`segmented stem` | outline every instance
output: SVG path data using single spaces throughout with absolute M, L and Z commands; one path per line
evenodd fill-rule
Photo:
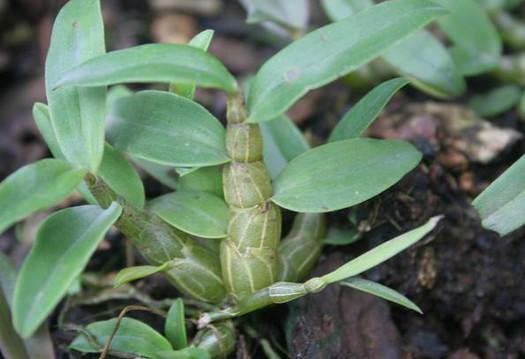
M 145 210 L 141 210 L 126 202 L 123 198 L 119 197 L 99 178 L 89 175 L 86 179 L 90 190 L 99 203 L 101 207 L 106 208 L 114 201 L 118 201 L 124 210 L 115 225 L 134 245 L 146 260 L 152 265 L 161 265 L 170 260 L 173 264 L 164 273 L 169 281 L 181 292 L 192 298 L 202 301 L 216 303 L 222 301 L 226 294 L 222 281 L 220 263 L 216 252 L 192 240 L 187 234 L 172 227 L 154 214 Z
M 228 99 L 228 104 L 226 140 L 227 151 L 232 161 L 223 167 L 223 185 L 225 200 L 230 209 L 230 216 L 226 239 L 222 241 L 220 253 L 223 278 L 225 286 L 230 295 L 237 301 L 274 283 L 277 279 L 279 261 L 277 254 L 281 233 L 281 216 L 280 209 L 269 200 L 272 194 L 272 188 L 269 175 L 262 160 L 263 154 L 263 143 L 260 127 L 256 124 L 245 123 L 246 113 L 242 101 L 242 96 L 238 94 Z

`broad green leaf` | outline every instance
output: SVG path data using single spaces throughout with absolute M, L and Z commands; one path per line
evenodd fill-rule
M 185 322 L 184 303 L 182 299 L 179 298 L 174 301 L 169 310 L 165 323 L 165 335 L 175 350 L 176 349 L 182 349 L 188 346 Z
M 309 149 L 309 146 L 301 132 L 291 120 L 286 115 L 282 115 L 271 121 L 260 124 L 264 142 L 264 161 L 272 178 L 276 178 L 279 173 L 285 168 L 289 161 Z
M 133 167 L 122 154 L 114 149 L 108 143 L 105 143 L 103 158 L 99 168 L 99 175 L 109 186 L 113 190 L 118 194 L 122 196 L 128 201 L 139 208 L 144 207 L 145 197 L 144 190 L 142 182 L 138 174 Z M 55 135 L 50 121 L 48 107 L 43 104 L 38 103 L 34 105 L 33 110 L 35 121 L 43 137 L 54 156 L 59 159 L 65 159 L 57 144 Z M 93 204 L 97 203 L 85 185 L 83 183 L 78 189 L 87 201 Z
M 385 82 L 377 86 L 373 89 L 347 112 L 331 133 L 328 141 L 331 142 L 347 139 L 360 137 L 364 132 L 378 116 L 392 97 L 399 89 L 408 84 L 408 80 L 401 78 L 396 78 Z
M 474 200 L 473 204 L 481 217 L 483 226 L 497 232 L 501 235 L 505 235 L 525 224 L 525 156 L 523 156 L 508 169 Z
M 247 21 L 249 23 L 264 23 L 269 21 L 293 34 L 306 28 L 308 24 L 309 10 L 309 4 L 308 0 L 240 0 L 240 2 L 246 10 L 248 14 Z
M 445 47 L 431 34 L 424 29 L 411 35 L 400 43 L 386 52 L 380 59 L 398 74 L 411 79 L 411 84 L 432 95 L 440 97 L 460 96 L 465 90 L 465 82 Z M 326 12 L 333 21 L 337 21 L 370 7 L 375 3 L 371 0 L 323 0 L 323 6 Z
M 24 337 L 30 336 L 52 311 L 59 302 L 77 276 L 81 273 L 93 253 L 109 228 L 120 216 L 121 208 L 117 203 L 113 203 L 108 209 L 104 210 L 98 207 L 89 205 L 64 209 L 57 212 L 48 217 L 38 230 L 36 241 L 22 267 L 16 285 L 14 295 L 13 320 L 18 333 Z
M 282 50 L 265 63 L 255 77 L 249 94 L 248 105 L 250 113 L 249 122 L 260 122 L 270 120 L 281 114 L 309 90 L 319 87 L 353 71 L 397 44 L 409 35 L 445 12 L 441 7 L 427 0 L 392 0 L 372 7 L 338 22 L 325 26 L 310 33 Z
M 125 268 L 118 272 L 114 279 L 114 286 L 117 287 L 135 280 L 141 279 L 145 277 L 149 276 L 162 271 L 169 267 L 170 263 L 166 262 L 165 264 L 158 266 L 145 265 L 141 266 L 137 266 L 129 267 Z
M 16 278 L 16 273 L 14 268 L 8 257 L 1 252 L 0 253 L 0 352 L 8 358 L 21 359 L 29 359 L 29 357 L 22 339 L 16 332 L 13 326 L 10 309 L 13 289 Z
M 156 353 L 163 351 L 171 351 L 172 349 L 170 344 L 162 335 L 146 324 L 131 318 L 123 318 L 111 343 L 110 352 L 131 354 L 142 356 L 153 359 L 157 358 Z M 85 329 L 94 337 L 100 346 L 96 346 L 83 334 L 79 334 L 70 345 L 70 348 L 85 353 L 94 353 L 101 352 L 104 346 L 108 340 L 117 323 L 117 319 L 111 319 L 109 320 L 96 322 L 88 325 Z
M 65 87 L 70 85 L 84 87 L 102 86 L 123 83 L 148 83 L 159 82 L 164 83 L 195 84 L 201 87 L 222 89 L 228 92 L 235 92 L 237 88 L 236 81 L 220 61 L 203 50 L 189 45 L 165 44 L 148 44 L 111 52 L 94 58 L 66 72 L 55 86 Z
M 417 228 L 405 233 L 378 246 L 356 258 L 345 264 L 334 271 L 323 276 L 322 280 L 328 284 L 338 282 L 351 277 L 356 276 L 369 269 L 374 267 L 383 262 L 384 262 L 421 239 L 434 228 L 441 218 L 441 216 L 437 216 L 432 218 L 425 224 Z
M 73 168 L 70 164 L 62 160 L 52 159 L 44 159 L 37 162 L 24 166 L 13 173 L 0 183 L 0 208 L 4 208 L 0 213 L 0 233 L 15 222 L 20 220 L 34 212 L 56 204 L 65 199 L 75 188 L 82 180 L 85 174 L 85 170 Z
M 452 56 L 461 73 L 468 76 L 475 75 L 485 72 L 497 66 L 502 50 L 501 40 L 494 26 L 487 15 L 475 0 L 434 0 L 439 4 L 449 10 L 449 15 L 443 17 L 438 20 L 440 26 L 454 44 L 451 50 Z
M 411 144 L 398 140 L 350 139 L 324 145 L 308 151 L 291 161 L 276 179 L 274 183 L 274 193 L 272 200 L 280 206 L 293 211 L 317 213 L 333 211 L 358 204 L 382 192 L 394 184 L 419 163 L 422 155 Z
M 136 207 L 141 208 L 144 206 L 145 200 L 145 194 L 142 180 L 135 169 L 123 155 L 108 144 L 106 144 L 104 150 L 103 160 L 100 167 L 100 176 L 108 185 L 116 193 L 124 198 Z
M 182 176 L 178 179 L 176 188 L 179 190 L 206 192 L 221 198 L 224 197 L 222 185 L 222 166 L 211 166 L 209 167 L 203 167 Z
M 387 300 L 422 314 L 421 310 L 418 306 L 405 296 L 394 290 L 381 284 L 371 281 L 357 277 L 355 278 L 350 278 L 340 282 L 339 284 L 353 288 L 376 296 Z
M 361 233 L 355 229 L 347 229 L 332 227 L 330 227 L 327 232 L 326 237 L 323 242 L 323 243 L 327 245 L 340 246 L 348 245 L 353 243 L 361 239 Z
M 46 90 L 53 126 L 61 151 L 67 160 L 75 164 L 86 168 L 95 173 L 102 159 L 104 138 L 104 127 L 106 92 L 104 87 L 98 87 L 78 89 L 74 87 L 55 89 L 56 85 L 67 71 L 93 57 L 104 54 L 105 50 L 103 22 L 100 7 L 99 0 L 71 0 L 62 9 L 55 20 L 45 67 L 45 76 Z
M 212 39 L 214 34 L 214 30 L 206 30 L 201 32 L 191 39 L 188 45 L 207 51 Z M 170 86 L 170 91 L 185 97 L 189 99 L 193 99 L 195 94 L 196 87 L 195 83 L 175 84 L 173 82 Z
M 192 167 L 209 166 L 229 162 L 225 146 L 225 130 L 218 120 L 203 107 L 187 98 L 163 91 L 144 91 L 123 98 L 117 101 L 109 113 L 112 124 L 110 139 L 114 147 L 135 157 L 166 165 L 185 167 Z
M 469 101 L 469 107 L 481 116 L 489 117 L 498 115 L 510 109 L 519 102 L 522 92 L 519 86 L 513 85 L 504 85 L 493 89 L 486 93 L 473 96 Z
M 108 91 L 106 101 L 108 109 L 109 108 L 118 100 L 122 98 L 133 94 L 133 92 L 129 88 L 124 85 L 118 85 L 110 87 Z
M 394 48 L 386 52 L 382 58 L 391 67 L 399 74 L 409 79 L 412 85 L 427 93 L 437 97 L 457 97 L 464 93 L 466 89 L 466 83 L 461 73 L 447 50 L 440 41 L 429 32 L 422 30 L 412 35 Z
M 151 202 L 151 210 L 171 225 L 183 231 L 199 237 L 208 238 L 222 238 L 226 237 L 226 233 L 229 215 L 228 208 L 223 199 L 205 192 L 185 191 L 179 191 L 161 196 L 155 199 Z
M 157 353 L 156 359 L 210 359 L 211 357 L 209 353 L 204 349 L 196 347 L 187 347 L 181 350 L 171 351 L 165 351 Z

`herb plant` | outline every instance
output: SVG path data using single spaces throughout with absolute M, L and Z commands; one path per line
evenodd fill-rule
M 35 120 L 54 157 L 25 166 L 0 183 L 0 215 L 0 231 L 38 210 L 57 204 L 77 188 L 89 204 L 63 209 L 49 216 L 39 228 L 36 240 L 17 277 L 13 294 L 3 291 L 11 308 L 13 328 L 23 339 L 33 335 L 68 291 L 111 226 L 115 226 L 137 249 L 149 265 L 124 268 L 114 279 L 119 285 L 160 272 L 186 297 L 208 305 L 198 320 L 199 331 L 189 346 L 186 338 L 182 302 L 175 301 L 167 316 L 164 336 L 139 321 L 122 317 L 91 324 L 70 345 L 81 352 L 124 353 L 154 358 L 178 358 L 223 357 L 233 350 L 235 341 L 234 318 L 272 304 L 284 303 L 318 291 L 336 282 L 371 293 L 418 311 L 418 307 L 400 294 L 381 285 L 356 277 L 418 241 L 435 227 L 438 218 L 386 242 L 329 273 L 304 281 L 321 252 L 326 228 L 324 213 L 354 206 L 388 189 L 418 164 L 422 155 L 406 141 L 361 138 L 363 133 L 392 95 L 409 81 L 399 78 L 383 83 L 371 91 L 341 121 L 325 144 L 311 150 L 297 128 L 283 113 L 308 91 L 337 79 L 391 49 L 432 20 L 447 13 L 442 7 L 428 0 L 394 0 L 370 7 L 357 14 L 313 31 L 280 51 L 263 65 L 250 84 L 246 103 L 238 83 L 218 59 L 205 52 L 213 34 L 210 30 L 200 34 L 188 45 L 150 44 L 106 53 L 99 0 L 70 0 L 55 20 L 46 66 L 47 105 L 38 103 L 34 107 Z M 226 128 L 206 109 L 192 100 L 196 86 L 223 90 L 227 95 Z M 132 162 L 177 191 L 146 202 L 143 185 Z M 134 93 L 122 87 L 106 87 L 126 83 L 169 83 L 169 91 L 150 90 Z M 291 232 L 281 242 L 281 208 L 298 212 Z M 167 174 L 175 168 L 182 176 L 176 181 Z

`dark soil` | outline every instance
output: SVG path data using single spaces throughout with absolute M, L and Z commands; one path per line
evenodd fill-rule
M 425 102 L 433 100 L 412 89 L 396 96 L 383 116 L 369 133 L 376 137 L 403 137 L 413 142 L 425 155 L 421 165 L 392 189 L 360 206 L 356 212 L 358 226 L 363 232 L 363 239 L 352 246 L 326 248 L 315 273 L 322 273 L 402 232 L 412 228 L 434 215 L 443 214 L 445 219 L 428 239 L 367 273 L 366 277 L 392 287 L 409 297 L 423 309 L 423 316 L 350 289 L 336 286 L 285 307 L 273 308 L 254 315 L 244 322 L 258 332 L 240 332 L 237 358 L 265 358 L 261 339 L 267 339 L 277 353 L 294 358 L 525 358 L 525 229 L 502 238 L 483 229 L 471 203 L 474 197 L 524 152 L 525 142 L 521 139 L 500 150 L 489 163 L 482 163 L 462 153 L 448 141 L 452 136 L 439 116 L 424 121 L 412 120 L 420 110 L 407 110 L 412 105 L 423 106 Z M 34 101 L 45 101 L 43 82 L 43 63 L 49 39 L 52 20 L 63 1 L 27 0 L 0 1 L 0 47 L 0 180 L 23 165 L 49 155 L 32 120 L 31 108 Z M 210 51 L 219 56 L 236 75 L 243 76 L 253 73 L 264 60 L 286 42 L 263 34 L 259 27 L 245 25 L 243 10 L 233 1 L 202 1 L 211 5 L 203 9 L 195 6 L 182 10 L 155 10 L 151 5 L 162 1 L 106 0 L 103 4 L 110 49 L 121 48 L 149 41 L 161 41 L 175 38 L 185 42 L 200 29 L 213 28 L 216 34 Z M 70 324 L 80 325 L 115 316 L 127 304 L 142 304 L 163 307 L 159 300 L 178 295 L 161 277 L 138 282 L 136 291 L 101 291 L 104 275 L 124 266 L 126 258 L 122 238 L 113 233 L 92 259 L 88 270 L 98 273 L 87 290 L 71 302 L 62 304 L 51 320 L 51 330 L 60 358 L 76 358 L 78 354 L 68 352 L 66 347 L 75 334 Z M 313 144 L 322 143 L 337 120 L 359 96 L 341 81 L 309 94 L 291 111 L 291 115 Z M 32 216 L 18 233 L 21 242 L 15 239 L 15 229 L 0 235 L 0 250 L 11 255 L 17 263 L 21 262 L 41 216 Z M 224 97 L 216 92 L 199 91 L 197 99 L 219 116 L 223 117 Z M 493 122 L 497 125 L 520 132 L 524 129 L 515 113 L 511 111 Z M 348 210 L 329 215 L 332 224 L 347 225 Z M 168 190 L 146 177 L 147 193 L 155 195 Z M 154 326 L 161 326 L 162 320 L 152 313 L 133 313 Z M 314 7 L 313 25 L 326 21 Z M 470 90 L 483 88 L 484 81 L 473 79 Z M 467 133 L 452 133 L 458 141 L 470 141 Z M 445 109 L 454 105 L 441 102 Z

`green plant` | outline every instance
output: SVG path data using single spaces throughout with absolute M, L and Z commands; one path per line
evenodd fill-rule
M 320 255 L 326 228 L 323 213 L 354 206 L 388 189 L 419 163 L 422 154 L 405 141 L 366 139 L 360 137 L 392 95 L 408 81 L 397 78 L 376 87 L 341 121 L 326 144 L 310 150 L 300 132 L 283 113 L 306 92 L 341 77 L 393 47 L 444 12 L 443 8 L 427 0 L 392 0 L 311 32 L 279 52 L 264 64 L 251 83 L 245 108 L 243 95 L 235 79 L 218 60 L 206 52 L 213 32 L 200 33 L 189 45 L 152 44 L 105 53 L 103 24 L 98 0 L 71 0 L 56 18 L 46 65 L 46 88 L 49 105 L 34 105 L 34 118 L 55 159 L 43 160 L 20 169 L 0 184 L 0 204 L 11 209 L 0 213 L 0 231 L 34 211 L 56 204 L 77 188 L 90 204 L 61 210 L 46 218 L 16 281 L 12 309 L 14 330 L 24 338 L 32 335 L 68 291 L 111 226 L 115 226 L 139 251 L 149 265 L 124 268 L 115 279 L 118 285 L 160 272 L 185 296 L 203 303 L 211 303 L 199 319 L 200 331 L 189 348 L 186 343 L 181 302 L 177 301 L 167 315 L 165 337 L 144 324 L 124 317 L 91 324 L 72 344 L 72 348 L 87 352 L 123 352 L 154 358 L 226 356 L 232 349 L 235 340 L 232 319 L 272 304 L 285 303 L 339 282 L 420 311 L 415 304 L 389 288 L 355 277 L 407 248 L 433 229 L 439 218 L 386 242 L 328 274 L 302 282 Z M 192 100 L 196 86 L 224 90 L 228 96 L 226 130 L 212 114 Z M 142 181 L 129 159 L 177 191 L 146 203 Z M 133 93 L 119 86 L 106 91 L 108 85 L 136 83 L 170 83 L 170 91 L 145 91 Z M 291 233 L 281 242 L 281 207 L 298 213 Z M 175 168 L 181 177 L 175 180 L 167 174 Z

